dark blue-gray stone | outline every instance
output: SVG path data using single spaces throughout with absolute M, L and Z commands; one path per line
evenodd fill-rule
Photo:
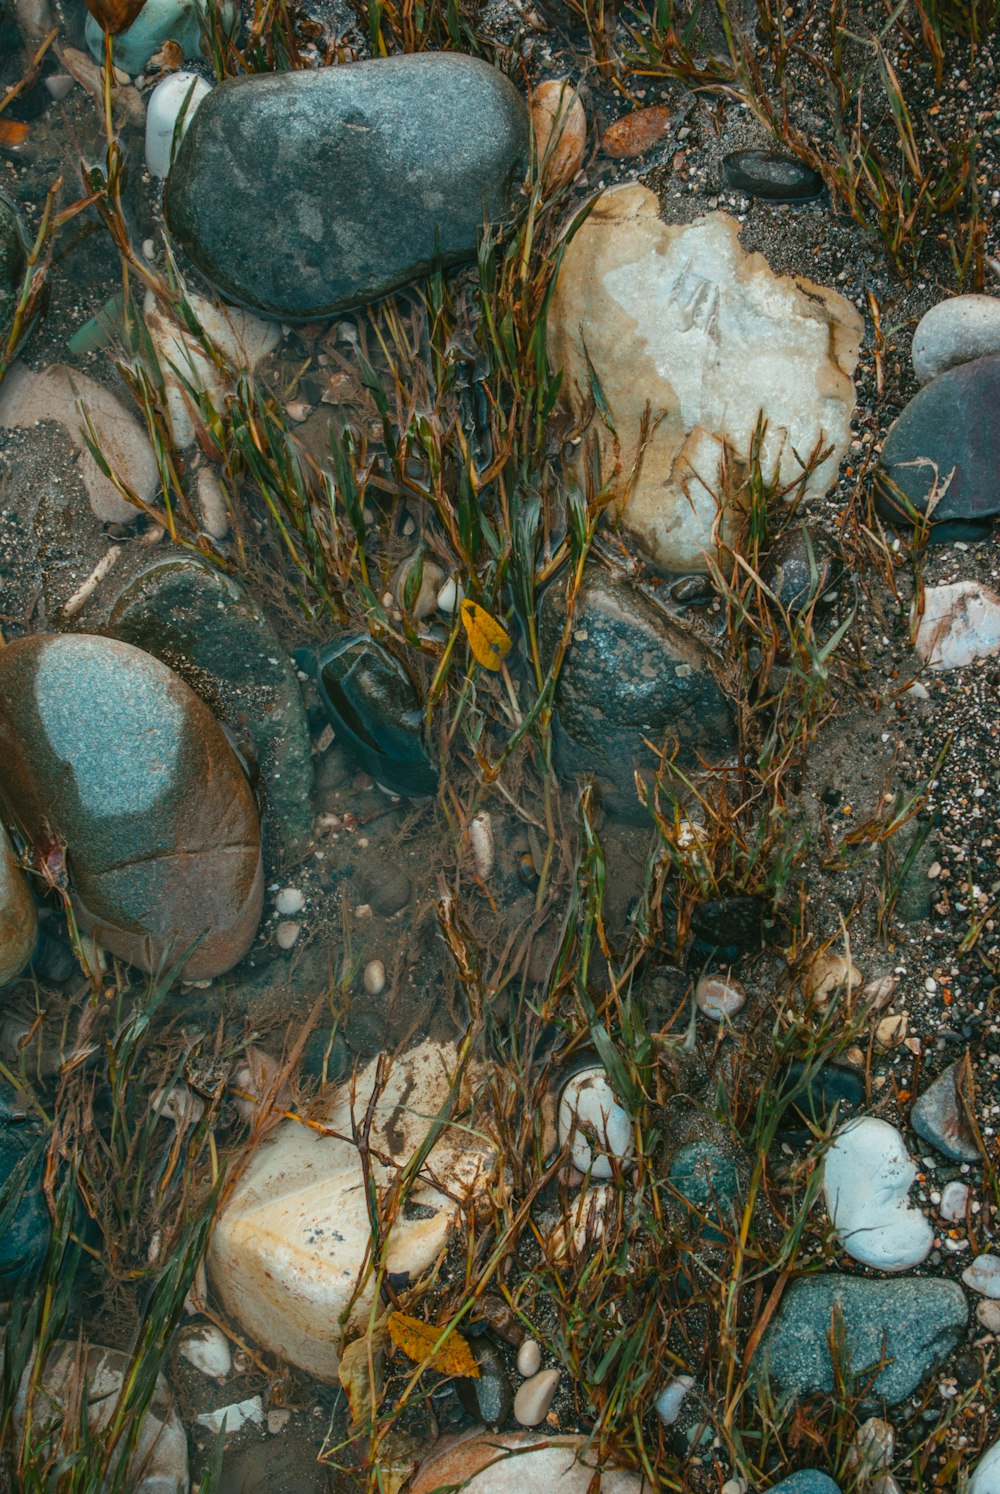
M 485 219 L 495 223 L 511 213 L 527 165 L 529 138 L 527 107 L 512 82 L 485 62 L 453 53 L 421 53 L 311 70 L 256 75 L 223 81 L 204 99 L 185 135 L 167 181 L 163 208 L 171 234 L 224 298 L 284 320 L 320 318 L 374 300 L 439 264 L 452 265 L 474 256 Z
M 341 741 L 378 783 L 396 794 L 412 797 L 427 797 L 437 792 L 438 774 L 429 756 L 424 736 L 422 702 L 407 672 L 395 657 L 366 635 L 352 635 L 326 646 L 316 657 L 317 685 L 327 714 Z
M 961 1162 L 979 1162 L 980 1153 L 962 1109 L 957 1088 L 958 1064 L 951 1064 L 916 1101 L 910 1112 L 910 1123 L 917 1134 L 950 1160 Z
M 455 1383 L 460 1402 L 469 1415 L 491 1427 L 501 1427 L 509 1420 L 513 1407 L 514 1393 L 502 1354 L 495 1344 L 488 1339 L 473 1339 L 470 1343 L 480 1371 L 478 1378 L 460 1378 Z
M 708 1243 L 719 1243 L 731 1236 L 738 1222 L 739 1198 L 739 1181 L 736 1168 L 731 1158 L 718 1145 L 703 1141 L 693 1141 L 679 1148 L 672 1158 L 668 1170 L 667 1181 L 684 1199 L 684 1232 L 697 1234 Z
M 678 764 L 687 769 L 696 765 L 700 755 L 713 764 L 727 760 L 735 747 L 732 710 L 718 681 L 709 649 L 624 581 L 591 566 L 577 599 L 571 639 L 557 682 L 554 733 L 557 769 L 566 779 L 585 774 L 597 780 L 606 809 L 617 816 L 643 823 L 649 816 L 638 799 L 633 775 L 637 767 L 650 784 L 658 761 L 653 750 L 662 743 L 678 745 Z M 540 638 L 545 661 L 553 659 L 565 624 L 566 598 L 562 581 L 548 587 L 540 606 Z
M 924 515 L 936 489 L 938 496 L 930 517 L 931 539 L 943 525 L 951 531 L 956 523 L 982 523 L 1000 513 L 1000 486 L 995 477 L 1000 464 L 1000 356 L 988 356 L 948 369 L 929 382 L 907 405 L 887 435 L 875 490 L 879 509 L 892 520 L 903 525 L 912 524 L 911 511 Z
M 747 149 L 730 153 L 724 158 L 723 169 L 726 186 L 759 198 L 779 202 L 799 202 L 814 199 L 824 191 L 824 182 L 819 174 L 800 160 L 763 150 Z
M 43 1191 L 45 1143 L 39 1132 L 29 1125 L 0 1114 L 0 1292 L 10 1291 L 22 1276 L 33 1274 L 41 1265 L 49 1245 L 51 1222 Z
M 263 900 L 259 821 L 252 793 L 237 756 L 208 708 L 175 673 L 154 657 L 120 641 L 87 635 L 59 634 L 18 639 L 0 650 L 0 800 L 57 876 L 61 846 L 77 921 L 107 949 L 146 970 L 178 960 L 200 942 L 183 967 L 189 980 L 221 974 L 243 957 L 255 935 Z
M 848 1381 L 857 1376 L 861 1387 L 874 1380 L 868 1398 L 896 1404 L 914 1391 L 963 1339 L 968 1322 L 968 1305 L 961 1287 L 952 1280 L 907 1277 L 879 1280 L 828 1273 L 798 1279 L 787 1290 L 764 1336 L 757 1360 L 757 1373 L 770 1379 L 784 1396 L 799 1397 L 814 1392 L 831 1392 L 837 1382 L 830 1350 L 831 1329 L 843 1338 L 842 1370 Z M 886 1365 L 875 1374 L 884 1357 Z
M 248 736 L 260 769 L 265 805 L 264 830 L 269 844 L 275 844 L 287 863 L 299 859 L 305 850 L 313 831 L 311 798 L 313 777 L 310 737 L 296 669 L 265 613 L 237 582 L 195 557 L 179 557 L 155 563 L 131 580 L 113 605 L 108 626 L 113 635 L 147 651 L 174 669 L 208 705 L 239 742 Z
M 827 1474 L 818 1470 L 808 1469 L 796 1472 L 772 1487 L 768 1494 L 841 1494 L 840 1486 Z

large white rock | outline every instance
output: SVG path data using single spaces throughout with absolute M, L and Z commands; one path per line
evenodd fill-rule
M 595 1460 L 585 1453 L 580 1459 L 585 1438 L 573 1435 L 546 1438 L 535 1432 L 498 1434 L 478 1432 L 443 1440 L 419 1469 L 410 1488 L 410 1494 L 430 1494 L 443 1489 L 462 1489 L 464 1494 L 589 1494 L 595 1486 Z M 601 1494 L 644 1494 L 650 1487 L 639 1473 L 611 1470 L 600 1473 L 599 1485 Z
M 931 669 L 942 671 L 966 666 L 979 658 L 990 657 L 1000 652 L 1000 596 L 977 581 L 967 580 L 928 588 L 923 592 L 923 605 L 914 640 L 916 654 Z
M 918 1172 L 897 1129 L 885 1121 L 867 1115 L 841 1126 L 825 1156 L 823 1185 L 827 1209 L 843 1249 L 858 1262 L 884 1271 L 895 1272 L 918 1266 L 931 1251 L 934 1234 L 930 1221 L 907 1198 Z
M 1000 1494 L 1000 1440 L 989 1448 L 977 1464 L 968 1487 L 968 1494 Z
M 222 357 L 223 368 L 209 356 L 202 340 L 173 318 L 150 290 L 144 299 L 143 314 L 164 379 L 167 408 L 176 445 L 183 450 L 194 444 L 196 435 L 192 411 L 196 408 L 190 391 L 207 392 L 217 410 L 234 390 L 234 375 L 253 372 L 259 362 L 275 348 L 281 337 L 280 324 L 264 320 L 243 309 L 218 306 L 208 299 L 188 290 L 185 297 L 208 341 Z
M 372 1303 L 372 1279 L 364 1281 L 347 1321 L 341 1321 L 368 1260 L 371 1236 L 361 1157 L 352 1139 L 351 1085 L 349 1081 L 319 1099 L 309 1118 L 320 1128 L 290 1120 L 280 1124 L 258 1148 L 212 1232 L 208 1258 L 210 1278 L 230 1316 L 264 1348 L 322 1380 L 336 1379 L 345 1329 L 361 1330 Z M 417 1277 L 434 1263 L 460 1218 L 463 1205 L 472 1202 L 494 1168 L 494 1153 L 467 1114 L 457 1124 L 444 1126 L 392 1228 L 385 1256 L 389 1271 Z M 394 1061 L 375 1108 L 370 1135 L 371 1173 L 382 1197 L 428 1134 L 433 1120 L 447 1103 L 457 1060 L 455 1047 L 426 1040 Z M 375 1088 L 378 1064 L 375 1060 L 357 1075 L 352 1113 L 360 1131 Z M 468 1076 L 451 1114 L 458 1116 L 467 1102 L 471 1083 Z
M 104 1432 L 115 1416 L 126 1379 L 130 1372 L 130 1357 L 118 1350 L 66 1341 L 55 1343 L 48 1355 L 38 1388 L 30 1399 L 30 1425 L 28 1419 L 32 1366 L 24 1372 L 14 1405 L 14 1425 L 18 1437 L 29 1435 L 35 1448 L 48 1444 L 52 1453 L 62 1440 L 66 1456 L 72 1456 L 74 1430 L 83 1416 L 94 1433 Z M 142 1421 L 124 1487 L 127 1494 L 187 1494 L 189 1487 L 187 1438 L 165 1378 L 158 1376 L 148 1410 Z M 122 1437 L 108 1474 L 118 1467 L 127 1439 Z
M 617 508 L 646 551 L 666 569 L 703 571 L 715 549 L 720 462 L 726 453 L 731 471 L 739 475 L 761 410 L 769 423 L 761 460 L 766 480 L 793 483 L 818 448 L 833 448 L 808 479 L 807 493 L 823 494 L 836 478 L 840 461 L 848 448 L 855 393 L 852 380 L 863 325 L 859 313 L 841 295 L 801 278 L 774 275 L 762 256 L 742 251 L 737 221 L 722 213 L 708 214 L 687 225 L 665 225 L 659 218 L 657 196 L 642 186 L 628 185 L 604 193 L 565 251 L 549 318 L 548 348 L 551 366 L 564 369 L 564 389 L 578 414 L 592 402 L 595 375 L 611 412 L 617 438 L 597 417 L 605 481 L 620 465 L 619 491 L 634 465 L 646 406 L 652 422 L 638 475 Z M 719 535 L 728 542 L 733 539 L 740 515 L 731 508 L 721 516 Z
M 911 354 L 915 376 L 922 386 L 942 372 L 961 363 L 1000 353 L 1000 297 L 977 294 L 954 296 L 939 303 L 928 311 L 919 322 L 914 335 Z
M 146 431 L 112 392 L 79 370 L 56 364 L 37 372 L 18 362 L 8 372 L 0 385 L 0 427 L 30 428 L 43 419 L 62 423 L 79 454 L 78 470 L 95 516 L 106 523 L 129 523 L 139 515 L 136 507 L 123 498 L 114 483 L 102 472 L 85 442 L 88 416 L 100 447 L 112 470 L 144 503 L 152 503 L 159 489 L 159 470 Z
M 198 74 L 182 70 L 170 75 L 157 85 L 148 101 L 146 117 L 145 154 L 147 168 L 151 176 L 165 178 L 170 170 L 176 140 L 178 146 L 203 98 L 211 91 L 211 85 Z

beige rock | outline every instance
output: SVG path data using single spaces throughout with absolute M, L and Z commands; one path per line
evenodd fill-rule
M 862 985 L 864 977 L 859 967 L 843 955 L 828 950 L 818 955 L 813 962 L 805 978 L 805 990 L 823 1010 L 837 994 L 850 995 Z
M 33 954 L 37 935 L 37 913 L 34 900 L 25 877 L 18 863 L 6 831 L 0 825 L 0 986 L 7 984 L 18 976 Z
M 22 363 L 14 365 L 0 384 L 0 426 L 7 428 L 32 428 L 38 421 L 53 420 L 63 426 L 80 455 L 77 469 L 86 489 L 90 506 L 97 518 L 106 523 L 130 523 L 139 515 L 136 507 L 123 498 L 114 483 L 102 472 L 86 444 L 87 417 L 92 424 L 98 443 L 112 470 L 144 503 L 151 504 L 159 488 L 159 474 L 154 454 L 144 428 L 112 392 L 79 370 L 56 364 L 36 373 Z
M 539 1372 L 524 1381 L 516 1391 L 513 1407 L 514 1417 L 521 1426 L 534 1427 L 543 1421 L 552 1405 L 559 1385 L 560 1371 L 554 1367 Z
M 594 1471 L 597 1465 L 591 1453 L 581 1453 L 586 1439 L 572 1435 L 545 1437 L 537 1433 L 486 1433 L 477 1431 L 455 1439 L 444 1439 L 417 1472 L 409 1494 L 433 1494 L 441 1489 L 461 1488 L 464 1494 L 589 1494 L 594 1486 Z M 631 1472 L 610 1470 L 600 1473 L 600 1494 L 644 1494 L 650 1488 L 641 1475 Z
M 733 491 L 761 411 L 769 422 L 760 457 L 766 481 L 793 484 L 817 449 L 833 448 L 805 483 L 807 494 L 825 494 L 850 443 L 850 418 L 856 398 L 852 380 L 863 323 L 857 311 L 841 295 L 801 278 L 774 275 L 761 255 L 743 253 L 735 220 L 720 212 L 704 216 L 685 226 L 662 223 L 654 193 L 633 184 L 605 192 L 566 249 L 549 318 L 549 356 L 552 367 L 565 369 L 564 389 L 578 415 L 591 403 L 592 367 L 612 414 L 618 441 L 601 419 L 597 425 L 606 480 L 620 463 L 618 511 L 650 556 L 669 570 L 706 570 L 720 538 L 731 543 L 739 525 L 739 498 Z M 636 461 L 646 408 L 652 419 L 639 469 L 629 493 L 626 481 Z M 718 472 L 724 455 L 730 464 L 730 500 L 722 501 Z
M 313 1108 L 311 1117 L 324 1131 L 290 1120 L 282 1123 L 259 1145 L 214 1229 L 209 1248 L 209 1274 L 225 1308 L 242 1330 L 268 1350 L 322 1380 L 336 1379 L 344 1332 L 361 1332 L 372 1303 L 372 1280 L 364 1280 L 345 1323 L 341 1323 L 368 1258 L 371 1234 L 360 1155 L 352 1140 L 351 1083 L 329 1091 Z M 494 1153 L 473 1124 L 445 1125 L 409 1195 L 409 1205 L 395 1219 L 387 1245 L 387 1269 L 416 1278 L 434 1263 L 460 1218 L 463 1204 L 473 1201 L 494 1165 Z M 372 1179 L 383 1196 L 399 1170 L 407 1164 L 448 1099 L 457 1060 L 455 1047 L 426 1040 L 394 1061 L 375 1107 L 370 1139 Z M 357 1075 L 352 1113 L 360 1128 L 377 1082 L 377 1060 Z M 456 1113 L 468 1100 L 470 1077 L 456 1103 Z
M 586 144 L 587 127 L 585 111 L 572 83 L 567 79 L 543 81 L 533 92 L 531 102 L 531 116 L 540 168 L 544 162 L 544 182 L 551 191 L 571 182 L 581 166 Z M 554 132 L 556 140 L 546 161 Z

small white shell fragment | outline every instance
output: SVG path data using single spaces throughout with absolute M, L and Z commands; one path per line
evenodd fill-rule
M 217 1434 L 221 1431 L 232 1433 L 248 1423 L 263 1425 L 264 1415 L 262 1400 L 259 1395 L 246 1400 L 228 1405 L 206 1413 L 199 1414 L 196 1418 L 198 1424 Z
M 275 941 L 279 949 L 287 951 L 293 947 L 301 932 L 302 924 L 294 921 L 282 921 L 277 926 L 275 932 Z
M 438 610 L 444 613 L 451 614 L 457 611 L 460 603 L 464 598 L 464 589 L 456 578 L 452 577 L 445 581 L 438 592 L 436 598 Z
M 1000 1299 L 1000 1257 L 990 1254 L 983 1254 L 978 1256 L 962 1274 L 962 1281 L 972 1290 L 989 1299 Z
M 945 1185 L 942 1190 L 939 1211 L 941 1218 L 950 1223 L 956 1223 L 965 1219 L 971 1191 L 967 1184 L 954 1180 Z
M 515 1395 L 513 1408 L 515 1420 L 522 1426 L 533 1427 L 542 1422 L 550 1409 L 556 1394 L 560 1378 L 560 1371 L 554 1368 L 539 1372 L 522 1383 Z
M 384 964 L 381 960 L 375 959 L 366 964 L 363 974 L 363 986 L 366 993 L 374 997 L 379 995 L 384 991 L 386 984 L 386 973 Z
M 178 71 L 160 82 L 149 97 L 146 118 L 145 155 L 147 168 L 151 176 L 165 179 L 170 169 L 175 132 L 178 146 L 200 103 L 212 88 L 206 79 L 190 71 Z
M 228 1341 L 224 1333 L 212 1323 L 190 1325 L 181 1331 L 179 1338 L 179 1354 L 202 1373 L 209 1377 L 222 1380 L 228 1376 L 232 1367 L 232 1356 Z
M 559 1146 L 570 1144 L 570 1159 L 575 1169 L 598 1180 L 613 1177 L 615 1160 L 622 1162 L 632 1155 L 634 1145 L 631 1118 L 619 1102 L 603 1069 L 595 1067 L 580 1072 L 568 1081 L 561 1094 L 558 1113 Z M 588 1132 L 595 1138 L 598 1150 L 595 1157 Z
M 151 1107 L 156 1115 L 171 1120 L 180 1130 L 197 1124 L 203 1116 L 205 1107 L 203 1100 L 185 1085 L 179 1083 L 155 1090 L 151 1099 Z
M 738 1013 L 746 1003 L 746 993 L 741 984 L 733 978 L 719 975 L 703 975 L 697 982 L 695 990 L 695 1001 L 700 1010 L 713 1021 L 719 1022 Z
M 664 1427 L 673 1425 L 679 1417 L 684 1399 L 695 1383 L 694 1377 L 687 1375 L 680 1375 L 671 1379 L 659 1394 L 654 1404 L 658 1416 Z
M 305 905 L 305 897 L 299 888 L 288 887 L 279 891 L 275 900 L 276 911 L 283 916 L 293 915 L 302 911 Z
M 541 1348 L 537 1341 L 529 1337 L 524 1340 L 518 1350 L 516 1362 L 518 1373 L 527 1379 L 537 1374 L 541 1366 Z
M 485 882 L 492 874 L 495 863 L 495 849 L 491 817 L 488 811 L 479 811 L 470 822 L 468 832 L 470 848 L 477 876 Z

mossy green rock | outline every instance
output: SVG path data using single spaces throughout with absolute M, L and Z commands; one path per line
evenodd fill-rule
M 216 976 L 234 965 L 248 950 L 259 922 L 263 893 L 259 822 L 252 792 L 236 755 L 210 711 L 175 673 L 149 655 L 122 642 L 88 635 L 50 635 L 19 639 L 0 651 L 0 797 L 32 841 L 50 853 L 54 842 L 65 843 L 68 878 L 78 923 L 109 951 L 147 971 L 180 959 L 197 944 L 183 966 L 187 979 Z
M 115 636 L 147 651 L 174 669 L 208 705 L 238 740 L 249 737 L 258 761 L 265 800 L 264 827 L 267 847 L 273 845 L 287 863 L 302 857 L 313 830 L 311 799 L 313 774 L 308 726 L 296 670 L 266 614 L 238 583 L 194 557 L 176 557 L 153 564 L 130 581 L 112 607 L 108 628 Z
M 452 53 L 419 53 L 312 70 L 253 75 L 224 81 L 203 100 L 185 135 L 167 180 L 164 207 L 170 234 L 225 299 L 284 320 L 313 320 L 378 298 L 439 264 L 452 265 L 474 256 L 485 221 L 495 222 L 510 214 L 528 161 L 529 132 L 526 105 L 511 81 L 484 61 Z
M 828 1273 L 798 1279 L 786 1290 L 778 1311 L 764 1335 L 758 1359 L 758 1372 L 767 1375 L 786 1396 L 799 1397 L 816 1391 L 830 1393 L 838 1382 L 830 1352 L 831 1327 L 843 1341 L 841 1368 L 849 1380 L 855 1376 L 866 1386 L 880 1362 L 885 1364 L 872 1381 L 871 1396 L 895 1405 L 913 1392 L 962 1340 L 967 1326 L 968 1306 L 962 1288 L 952 1280 L 909 1277 L 879 1280 Z

